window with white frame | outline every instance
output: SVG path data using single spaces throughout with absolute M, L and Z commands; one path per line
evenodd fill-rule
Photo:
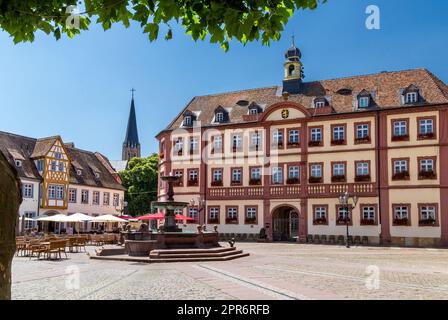
M 365 220 L 370 220 L 375 221 L 375 207 L 373 206 L 364 206 L 362 209 L 362 218 Z
M 337 163 L 333 164 L 333 176 L 345 176 L 345 164 L 341 163 Z
M 253 180 L 257 180 L 261 179 L 261 168 L 251 168 L 251 179 Z
M 311 177 L 317 178 L 321 178 L 322 176 L 322 165 L 320 164 L 312 164 L 310 169 L 310 173 Z
M 397 173 L 408 172 L 408 164 L 407 160 L 394 160 L 394 173 Z
M 189 207 L 188 211 L 188 215 L 189 217 L 195 219 L 193 220 L 197 220 L 198 216 L 198 208 L 196 207 Z
M 421 160 L 420 161 L 420 171 L 423 172 L 434 172 L 434 160 L 432 159 L 423 159 Z
M 222 150 L 222 136 L 220 135 L 216 135 L 218 136 L 214 136 L 213 141 L 213 146 L 214 150 Z
M 367 176 L 370 174 L 369 171 L 369 163 L 367 162 L 358 162 L 356 165 L 356 175 L 359 176 Z
M 275 130 L 273 133 L 273 144 L 276 145 L 282 145 L 283 143 L 283 132 L 279 130 Z
M 109 206 L 110 202 L 110 193 L 108 192 L 104 192 L 103 195 L 103 205 L 105 206 Z
M 58 185 L 56 187 L 56 199 L 61 200 L 65 198 L 65 191 L 64 193 L 65 188 L 64 186 Z
M 183 148 L 183 139 L 181 138 L 177 138 L 176 142 L 175 143 L 175 150 L 178 151 L 182 150 Z
M 218 220 L 219 218 L 219 207 L 210 207 L 209 212 L 209 219 L 212 220 Z
M 359 108 L 365 108 L 369 107 L 370 101 L 370 97 L 360 97 L 359 100 Z
M 84 204 L 88 204 L 89 202 L 89 191 L 87 190 L 82 190 L 81 193 L 81 203 Z
M 71 203 L 76 203 L 76 199 L 77 191 L 75 188 L 70 188 L 69 191 L 68 202 Z
M 36 167 L 39 172 L 43 172 L 44 170 L 44 160 L 40 159 L 36 161 Z
M 294 130 L 289 130 L 289 140 L 288 142 L 292 144 L 296 144 L 299 143 L 299 130 L 293 129 Z
M 60 172 L 64 172 L 65 170 L 65 166 L 64 162 L 60 161 L 58 164 L 58 168 Z
M 77 169 L 76 171 L 78 176 L 81 176 L 82 174 L 82 170 L 81 169 Z
M 333 140 L 336 141 L 344 141 L 345 139 L 345 130 L 344 126 L 337 126 L 333 127 Z
M 418 93 L 416 92 L 407 92 L 405 98 L 405 102 L 408 104 L 412 103 L 416 103 L 418 99 Z
M 59 152 L 55 152 L 54 155 L 55 158 L 58 159 L 62 159 L 62 154 Z
M 92 202 L 93 205 L 99 205 L 100 197 L 100 193 L 97 191 L 93 191 L 93 195 Z
M 26 220 L 25 221 L 25 229 L 30 229 L 35 227 L 37 223 L 36 221 Z M 23 213 L 26 218 L 35 219 L 37 216 L 36 212 L 28 212 L 28 211 Z
M 394 209 L 394 218 L 397 219 L 408 219 L 409 217 L 409 207 L 407 206 L 395 206 Z
M 199 139 L 196 137 L 191 137 L 190 140 L 190 151 L 197 151 L 199 148 Z
M 179 208 L 176 208 L 174 211 L 175 215 L 183 215 L 183 209 Z
M 23 186 L 23 197 L 26 198 L 33 198 L 33 191 L 34 187 L 33 184 L 24 183 Z
M 238 168 L 234 169 L 232 169 L 232 183 L 241 183 L 242 181 L 242 169 Z
M 57 171 L 57 161 L 53 160 L 51 162 L 51 169 L 49 170 L 53 171 Z
M 420 119 L 419 122 L 419 134 L 421 135 L 432 134 L 434 131 L 433 119 Z
M 221 182 L 222 180 L 222 169 L 214 169 L 213 172 L 213 181 L 216 182 Z
M 394 136 L 407 136 L 407 121 L 394 121 L 393 124 Z
M 325 106 L 325 102 L 323 101 L 315 101 L 315 108 L 321 108 Z
M 16 167 L 22 167 L 22 160 L 15 160 L 15 163 Z
M 260 132 L 256 131 L 258 132 L 254 132 L 251 137 L 251 145 L 254 147 L 260 147 L 262 142 L 261 141 L 261 136 Z
M 327 208 L 324 206 L 318 206 L 314 208 L 314 215 L 315 219 L 326 219 L 327 212 Z
M 363 139 L 368 138 L 369 134 L 369 125 L 367 124 L 360 124 L 356 126 L 356 138 L 359 139 Z
M 250 110 L 249 108 L 249 113 L 250 115 L 254 115 L 258 114 L 258 109 L 256 108 L 251 108 Z
M 310 137 L 311 141 L 315 142 L 319 142 L 322 141 L 322 129 L 320 128 L 312 128 L 310 134 L 311 132 Z
M 118 207 L 119 205 L 119 194 L 115 193 L 113 195 L 113 205 L 114 207 Z
M 435 221 L 436 219 L 436 210 L 435 206 L 427 205 L 425 205 L 420 207 L 420 220 L 431 220 Z
M 237 135 L 233 135 L 233 148 L 238 149 L 242 148 L 242 136 L 239 134 L 235 134 Z
M 339 205 L 337 212 L 338 220 L 342 220 L 349 219 L 350 221 L 350 214 L 348 209 L 346 208 L 348 207 L 340 206 Z
M 273 167 L 272 170 L 272 180 L 273 184 L 282 184 L 283 182 L 283 171 L 282 167 Z
M 300 174 L 299 167 L 300 166 L 289 166 L 288 171 L 288 178 L 291 179 L 299 179 Z
M 196 169 L 193 169 L 189 171 L 189 179 L 190 181 L 194 181 L 198 180 L 198 173 Z
M 223 112 L 219 112 L 215 114 L 215 122 L 216 122 L 220 123 L 224 121 L 224 114 Z
M 227 219 L 230 220 L 237 220 L 238 216 L 238 211 L 237 207 L 228 207 L 227 210 Z
M 192 124 L 192 117 L 190 116 L 185 116 L 184 121 L 184 125 L 187 126 L 191 126 Z
M 56 186 L 54 185 L 49 185 L 48 188 L 48 199 L 56 199 Z
M 257 208 L 255 207 L 247 207 L 246 210 L 246 219 L 249 220 L 255 220 L 257 215 Z

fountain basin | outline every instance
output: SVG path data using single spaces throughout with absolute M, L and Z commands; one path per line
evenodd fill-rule
M 125 252 L 130 256 L 148 256 L 151 250 L 157 249 L 157 241 L 155 240 L 125 240 Z

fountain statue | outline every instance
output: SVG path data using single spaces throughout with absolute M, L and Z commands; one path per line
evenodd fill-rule
M 188 202 L 174 202 L 174 191 L 173 184 L 179 180 L 179 177 L 171 175 L 168 176 L 161 176 L 161 180 L 167 182 L 168 186 L 167 197 L 167 201 L 156 202 L 152 202 L 151 204 L 153 208 L 161 209 L 165 211 L 165 221 L 163 231 L 166 232 L 183 232 L 179 227 L 178 229 L 175 219 L 175 209 L 182 209 L 188 206 Z

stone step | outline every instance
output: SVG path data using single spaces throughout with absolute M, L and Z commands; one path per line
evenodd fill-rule
M 170 254 L 159 254 L 151 252 L 150 254 L 150 258 L 153 259 L 170 259 L 185 258 L 206 257 L 223 257 L 242 253 L 244 251 L 240 250 L 226 250 L 228 251 L 218 252 L 210 252 L 192 253 Z
M 218 256 L 210 257 L 203 257 L 181 258 L 159 258 L 155 259 L 151 257 L 149 260 L 150 263 L 157 263 L 178 262 L 194 262 L 215 261 L 227 261 L 235 259 L 249 256 L 249 253 L 245 253 L 241 252 L 243 253 L 234 254 L 222 257 L 216 257 Z
M 236 250 L 236 247 L 217 247 L 219 248 L 215 248 L 193 249 L 156 249 L 151 251 L 151 254 L 164 254 L 168 255 L 175 254 L 191 254 L 212 253 L 216 253 L 232 251 Z

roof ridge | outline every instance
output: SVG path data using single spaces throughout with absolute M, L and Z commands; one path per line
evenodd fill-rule
M 229 91 L 225 92 L 208 94 L 204 95 L 195 96 L 194 98 L 201 97 L 220 96 L 220 95 L 229 94 L 242 93 L 240 92 L 251 91 L 261 90 L 277 88 L 280 86 L 278 85 L 273 85 L 271 86 L 261 87 L 257 88 L 253 88 L 238 90 Z
M 439 78 L 430 71 L 426 69 L 425 70 L 428 74 L 436 86 L 440 91 L 444 97 L 448 99 L 448 86 Z M 442 83 L 443 87 L 440 86 Z
M 21 138 L 25 138 L 30 140 L 37 141 L 37 139 L 35 138 L 14 133 L 3 131 L 0 130 L 0 134 L 5 134 L 11 136 L 19 137 Z
M 356 75 L 341 77 L 326 79 L 321 79 L 309 82 L 304 82 L 307 83 L 312 83 L 326 81 L 332 81 L 344 79 L 349 79 L 366 77 L 370 77 L 383 74 L 403 73 L 407 72 L 418 71 L 428 71 L 427 69 L 423 68 L 411 68 L 413 69 L 409 69 L 390 71 L 384 71 L 373 73 L 364 74 Z

